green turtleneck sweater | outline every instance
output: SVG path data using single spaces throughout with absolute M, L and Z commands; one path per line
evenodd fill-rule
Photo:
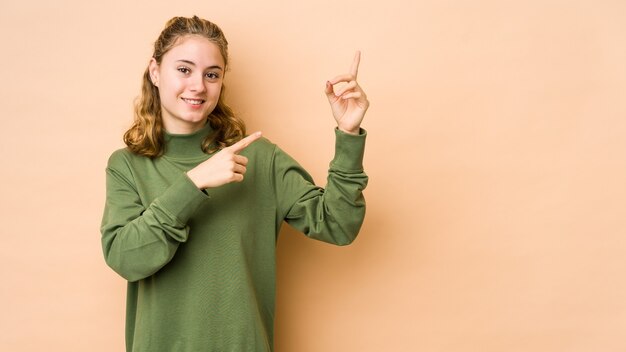
M 339 245 L 351 244 L 359 230 L 365 213 L 365 204 L 362 192 L 368 182 L 362 167 L 365 133 L 355 136 L 336 131 L 336 157 L 331 161 L 326 189 L 315 186 L 311 177 L 298 163 L 264 137 L 240 152 L 249 159 L 244 181 L 200 191 L 187 176 L 185 172 L 212 156 L 201 152 L 201 142 L 211 131 L 208 125 L 193 134 L 183 135 L 165 134 L 166 150 L 163 156 L 152 159 L 134 154 L 126 149 L 117 150 L 110 156 L 106 170 L 106 201 L 101 229 L 104 256 L 108 265 L 128 281 L 127 294 L 126 337 L 127 351 L 171 352 L 180 351 L 260 352 L 272 351 L 276 272 L 275 257 L 278 232 L 284 220 L 311 238 Z

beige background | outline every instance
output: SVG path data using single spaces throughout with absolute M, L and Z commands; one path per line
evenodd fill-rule
M 258 129 L 301 162 L 322 185 L 333 149 L 332 118 L 323 93 L 324 81 L 348 70 L 355 49 L 363 50 L 360 80 L 372 103 L 364 124 L 369 133 L 365 164 L 370 180 L 367 218 L 359 238 L 352 246 L 339 248 L 312 241 L 286 227 L 279 242 L 276 350 L 280 352 L 387 351 L 626 351 L 626 343 L 626 1 L 391 0 L 379 2 L 317 0 L 305 2 L 180 1 L 86 2 L 73 0 L 62 2 L 3 1 L 0 7 L 1 150 L 0 341 L 1 351 L 122 351 L 125 282 L 104 264 L 100 246 L 99 224 L 104 202 L 104 167 L 109 153 L 122 146 L 121 135 L 131 122 L 131 106 L 154 41 L 167 19 L 175 15 L 200 15 L 221 25 L 231 44 L 232 66 L 227 78 L 230 102 L 253 130 Z

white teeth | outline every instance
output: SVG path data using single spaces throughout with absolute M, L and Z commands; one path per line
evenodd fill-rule
M 187 99 L 183 98 L 183 100 L 193 105 L 200 105 L 203 101 L 204 100 L 199 100 Z

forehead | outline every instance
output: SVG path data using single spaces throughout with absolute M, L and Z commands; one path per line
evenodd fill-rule
M 193 35 L 188 35 L 178 39 L 176 43 L 163 57 L 163 61 L 173 62 L 175 61 L 184 60 L 193 62 L 199 66 L 211 66 L 218 65 L 224 68 L 224 61 L 218 45 L 201 36 Z

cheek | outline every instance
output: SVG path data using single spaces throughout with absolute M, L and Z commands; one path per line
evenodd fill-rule
M 220 96 L 222 87 L 222 83 L 218 83 L 220 84 L 214 84 L 212 88 L 209 88 L 212 90 L 213 94 L 216 98 Z
M 167 74 L 162 74 L 160 78 L 161 79 L 159 88 L 161 96 L 166 96 L 171 97 L 172 95 L 176 95 L 180 94 L 183 84 L 182 80 L 177 77 Z

